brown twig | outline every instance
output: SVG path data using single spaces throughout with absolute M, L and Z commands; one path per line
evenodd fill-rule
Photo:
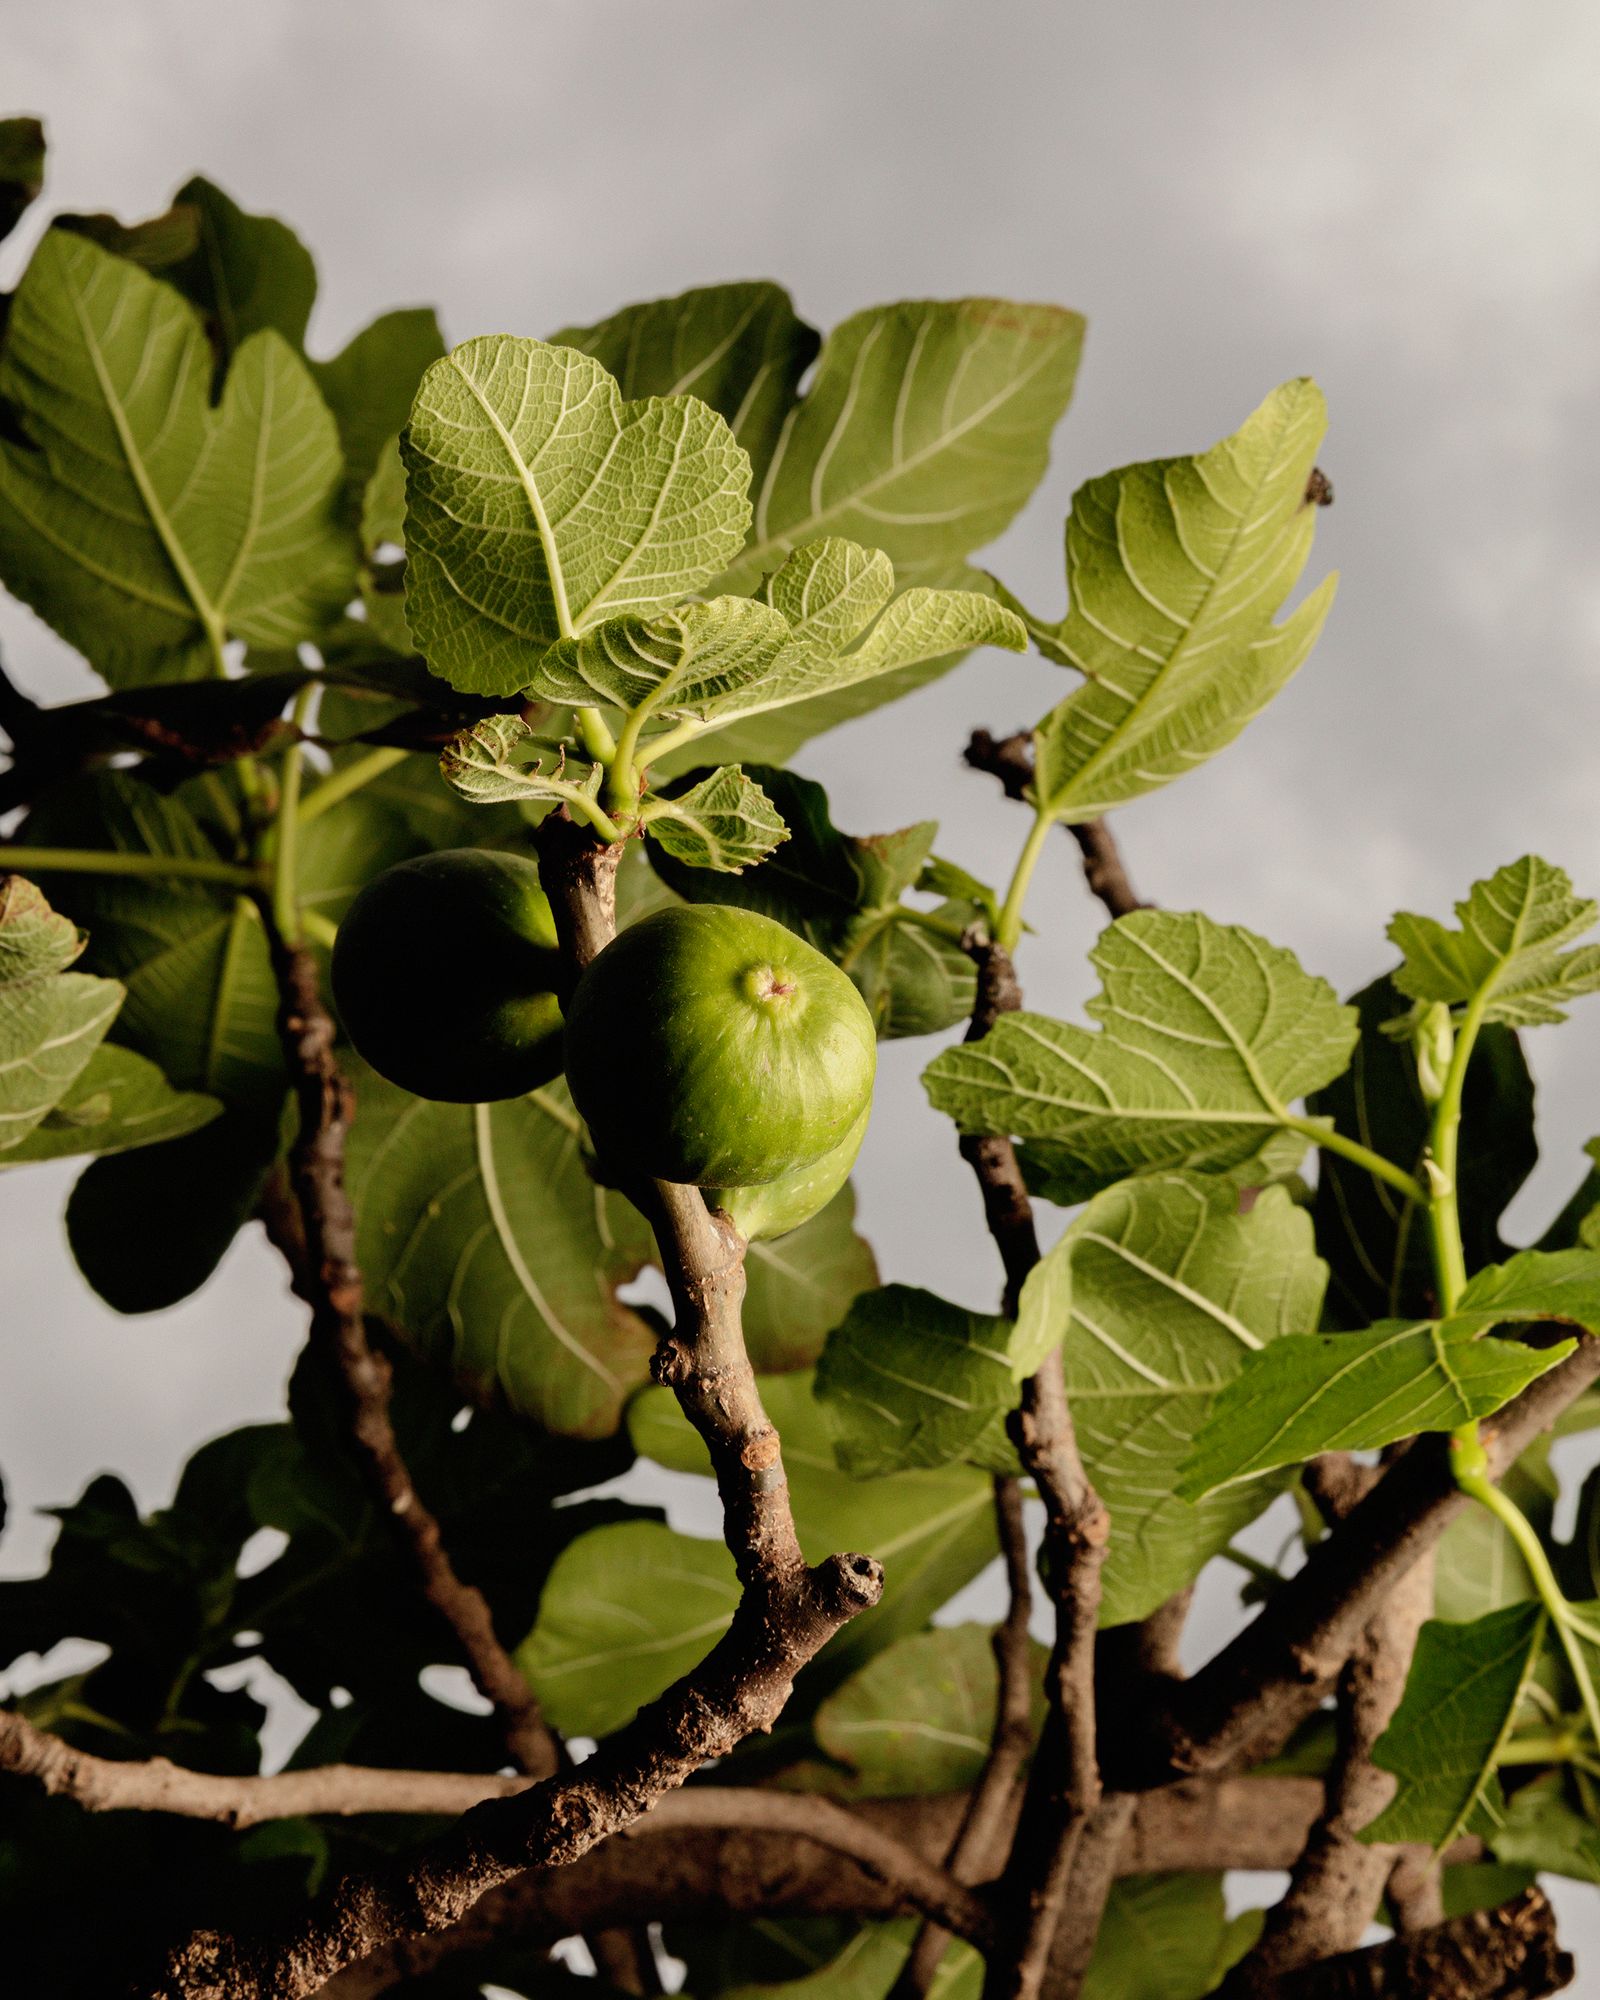
M 370 1342 L 363 1310 L 363 1280 L 356 1258 L 356 1220 L 344 1183 L 345 1138 L 354 1109 L 352 1092 L 334 1057 L 334 1024 L 321 998 L 317 965 L 312 953 L 279 938 L 273 930 L 274 955 L 281 996 L 280 1028 L 301 1118 L 287 1167 L 299 1217 L 302 1255 L 290 1268 L 312 1314 L 311 1341 L 342 1389 L 349 1438 L 370 1492 L 411 1563 L 423 1595 L 452 1631 L 478 1690 L 492 1703 L 508 1750 L 519 1768 L 539 1778 L 553 1774 L 563 1762 L 559 1744 L 540 1713 L 534 1694 L 500 1643 L 484 1593 L 458 1576 L 436 1520 L 417 1494 L 396 1439 L 390 1415 L 392 1365 Z
M 1267 1989 L 1272 2000 L 1431 2000 L 1539 2000 L 1568 1986 L 1576 1974 L 1573 1959 L 1558 1946 L 1552 1907 L 1539 1889 L 1531 1888 L 1500 1907 L 1459 1917 L 1430 1929 L 1316 1963 L 1284 1975 Z
M 1082 852 L 1085 882 L 1113 919 L 1147 906 L 1135 893 L 1108 823 L 1100 818 L 1066 828 Z M 1034 775 L 1033 737 L 1025 730 L 997 740 L 987 729 L 973 732 L 964 755 L 968 765 L 998 779 L 1008 797 L 1019 801 L 1026 800 Z
M 1044 1989 L 1052 2000 L 1077 2000 L 1092 1959 L 1106 1902 L 1114 1881 L 1137 1801 L 1132 1793 L 1106 1793 L 1087 1823 L 1075 1847 L 1065 1897 L 1065 1907 L 1073 1912 L 1073 1921 L 1058 1923 L 1052 1943 Z
M 994 1479 L 995 1515 L 1008 1592 L 1007 1613 L 991 1637 L 997 1665 L 996 1712 L 985 1763 L 944 1864 L 958 1881 L 985 1881 L 999 1871 L 1008 1837 L 1015 1824 L 1033 1740 L 1033 1680 L 1030 1631 L 1032 1588 L 1020 1483 L 1014 1476 L 1000 1475 Z M 920 2000 L 928 1993 L 949 1942 L 949 1932 L 929 1923 L 920 1929 L 888 2000 Z
M 1047 1717 L 999 1893 L 1004 1935 L 1017 1945 L 990 1959 L 983 2000 L 1036 2000 L 1044 1979 L 1078 1836 L 1101 1800 L 1095 1741 L 1094 1640 L 1109 1519 L 1083 1469 L 1067 1401 L 1061 1355 L 1057 1348 L 1026 1383 L 1007 1427 L 1045 1505 L 1044 1576 L 1056 1613 L 1056 1634 L 1046 1675 Z M 1040 1257 L 1030 1201 L 1011 1140 L 963 1136 L 960 1149 L 978 1178 L 988 1224 L 1005 1272 L 1004 1311 L 1014 1317 L 1024 1281 Z M 991 940 L 974 936 L 968 946 L 977 970 L 977 993 L 967 1040 L 981 1039 L 1004 1013 L 1020 1007 L 1020 990 L 1008 952 Z

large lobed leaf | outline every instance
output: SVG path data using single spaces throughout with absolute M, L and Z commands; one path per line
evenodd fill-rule
M 1573 895 L 1569 876 L 1535 856 L 1527 856 L 1477 884 L 1457 907 L 1460 928 L 1453 930 L 1431 918 L 1402 913 L 1390 924 L 1389 935 L 1404 957 L 1392 979 L 1401 992 L 1419 1003 L 1441 1001 L 1459 1008 L 1477 1000 L 1482 1020 L 1518 1027 L 1560 1022 L 1571 999 L 1600 989 L 1600 943 L 1573 948 L 1573 941 L 1594 926 L 1600 905 Z
M 1276 389 L 1235 434 L 1199 456 L 1137 464 L 1090 481 L 1075 494 L 1066 530 L 1069 610 L 1057 627 L 1028 621 L 1041 652 L 1084 673 L 1087 683 L 1053 710 L 1036 732 L 1035 796 L 1058 819 L 1080 823 L 1173 780 L 1227 745 L 1283 686 L 1311 650 L 1332 601 L 1331 577 L 1281 626 L 1272 623 L 1309 556 L 1316 509 L 1306 488 L 1327 421 L 1321 392 L 1307 379 Z
M 1017 1403 L 1021 1382 L 1039 1365 L 1050 1342 L 1028 1352 L 1012 1321 L 963 1309 L 921 1289 L 889 1284 L 860 1296 L 829 1338 L 816 1373 L 816 1394 L 825 1411 L 841 1468 L 855 1479 L 967 1460 L 1000 1471 L 1015 1469 L 1015 1454 L 1004 1436 L 1003 1417 Z
M 676 297 L 629 306 L 591 327 L 568 327 L 550 336 L 552 344 L 580 349 L 600 362 L 616 379 L 628 399 L 693 395 L 723 416 L 750 459 L 756 480 L 763 475 L 804 373 L 817 354 L 821 338 L 795 315 L 788 293 L 775 283 L 758 281 L 692 289 Z
M 749 521 L 749 463 L 722 418 L 692 397 L 625 403 L 615 381 L 600 364 L 574 350 L 509 335 L 470 340 L 430 367 L 422 379 L 401 446 L 407 470 L 407 619 L 433 669 L 460 689 L 503 695 L 527 686 L 545 649 L 613 617 L 647 615 L 701 588 L 738 552 Z
M 270 328 L 248 338 L 233 357 L 215 407 L 209 399 L 213 356 L 198 314 L 172 288 L 83 238 L 52 229 L 37 248 L 13 301 L 0 363 L 0 390 L 21 436 L 0 434 L 0 577 L 115 684 L 194 677 L 215 671 L 228 638 L 279 649 L 315 635 L 353 593 L 355 546 L 335 516 L 343 463 L 334 423 L 300 357 Z
M 347 1172 L 360 1224 L 358 1247 L 372 1305 L 476 1399 L 499 1401 L 551 1430 L 586 1437 L 612 1433 L 626 1397 L 645 1380 L 655 1332 L 617 1293 L 652 1255 L 644 1220 L 622 1198 L 593 1184 L 581 1154 L 579 1122 L 561 1085 L 493 1105 L 451 1105 L 414 1098 L 362 1068 L 355 1071 L 360 1113 L 352 1128 Z
M 1104 989 L 1086 1008 L 1102 1025 L 1099 1033 L 1025 1012 L 1009 1014 L 981 1041 L 947 1050 L 923 1074 L 930 1101 L 967 1131 L 1050 1141 L 1058 1198 L 1079 1201 L 1127 1175 L 1184 1167 L 1220 1172 L 1241 1164 L 1290 1119 L 1292 1100 L 1331 1081 L 1348 1063 L 1356 1034 L 1355 1010 L 1341 1005 L 1326 983 L 1305 973 L 1292 955 L 1238 926 L 1221 926 L 1203 915 L 1141 910 L 1108 926 L 1091 955 Z
M 1082 317 L 1059 308 L 977 298 L 946 302 L 916 301 L 867 309 L 839 325 L 825 340 L 808 392 L 789 412 L 759 488 L 749 544 L 724 580 L 728 587 L 748 589 L 800 544 L 822 535 L 838 535 L 887 548 L 899 569 L 927 581 L 955 581 L 966 554 L 994 539 L 1011 520 L 1043 474 L 1049 434 L 1070 399 L 1083 337 Z

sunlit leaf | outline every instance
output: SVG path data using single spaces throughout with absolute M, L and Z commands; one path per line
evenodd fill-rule
M 252 336 L 237 350 L 215 406 L 211 404 L 212 354 L 197 314 L 171 287 L 78 236 L 50 230 L 34 254 L 13 301 L 0 362 L 0 389 L 26 442 L 0 435 L 0 576 L 115 684 L 215 673 L 227 638 L 278 649 L 315 635 L 352 594 L 355 545 L 334 516 L 343 463 L 333 422 L 301 359 L 274 330 Z
M 1221 926 L 1203 915 L 1141 910 L 1110 925 L 1091 954 L 1104 988 L 1086 1009 L 1101 1025 L 1099 1033 L 1025 1012 L 1007 1014 L 983 1040 L 947 1050 L 924 1072 L 929 1099 L 966 1131 L 1054 1141 L 1053 1163 L 1062 1198 L 1082 1199 L 1123 1176 L 1181 1166 L 1221 1172 L 1248 1160 L 1270 1133 L 1288 1122 L 1292 1101 L 1342 1072 L 1357 1034 L 1354 1010 L 1340 1005 L 1326 983 L 1305 973 L 1293 956 L 1238 926 Z
M 1041 804 L 1065 822 L 1082 822 L 1171 781 L 1226 746 L 1283 686 L 1311 650 L 1332 601 L 1332 577 L 1280 626 L 1273 622 L 1309 556 L 1316 510 L 1306 487 L 1327 420 L 1321 392 L 1307 379 L 1277 389 L 1234 435 L 1197 457 L 1152 461 L 1110 473 L 1078 489 L 1066 527 L 1069 612 L 1054 628 L 1030 618 L 1030 632 L 1044 654 L 1084 673 L 1087 682 L 1052 711 L 1037 731 L 1035 792 Z
M 701 588 L 739 550 L 748 522 L 749 463 L 722 418 L 692 397 L 625 403 L 614 379 L 596 362 L 574 350 L 511 336 L 489 336 L 467 342 L 427 369 L 401 444 L 408 475 L 407 618 L 431 667 L 458 688 L 507 694 L 527 685 L 543 652 L 556 642 L 616 616 L 642 616 Z
M 723 416 L 751 460 L 755 478 L 761 478 L 791 406 L 800 377 L 818 352 L 819 336 L 795 315 L 787 292 L 774 283 L 752 282 L 697 288 L 672 298 L 625 307 L 595 326 L 563 329 L 551 336 L 552 344 L 576 348 L 594 357 L 616 378 L 624 397 L 693 395 Z
M 1571 999 L 1600 989 L 1600 943 L 1573 948 L 1574 941 L 1594 926 L 1600 905 L 1574 896 L 1568 875 L 1535 856 L 1527 856 L 1479 882 L 1456 908 L 1460 928 L 1453 930 L 1431 918 L 1402 913 L 1390 924 L 1389 935 L 1404 957 L 1392 979 L 1401 992 L 1419 1002 L 1441 1001 L 1459 1007 L 1478 1000 L 1480 1019 L 1524 1027 L 1560 1022 Z
M 19 876 L 0 874 L 0 1157 L 26 1143 L 84 1075 L 124 999 L 124 989 L 116 981 L 67 970 L 83 949 L 73 922 L 53 911 L 39 887 Z

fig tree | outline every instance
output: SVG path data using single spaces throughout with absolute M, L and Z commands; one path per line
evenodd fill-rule
M 800 1173 L 842 1147 L 869 1107 L 877 1046 L 870 1014 L 847 975 L 783 925 L 749 911 L 711 904 L 660 910 L 623 931 L 588 967 L 570 1001 L 566 1042 L 568 1082 L 603 1162 L 612 1170 L 723 1190 L 762 1187 Z
M 340 925 L 332 958 L 332 990 L 343 1027 L 359 1054 L 382 1076 L 421 1097 L 452 1102 L 482 1102 L 514 1097 L 551 1080 L 562 1068 L 562 1019 L 554 989 L 560 964 L 553 919 L 533 862 L 515 854 L 473 848 L 432 853 L 388 868 L 363 887 Z

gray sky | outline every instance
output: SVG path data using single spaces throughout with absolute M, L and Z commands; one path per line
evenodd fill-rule
M 6 106 L 47 118 L 53 204 L 151 213 L 193 169 L 296 224 L 323 272 L 312 344 L 327 352 L 384 306 L 435 301 L 451 338 L 497 330 L 536 333 L 699 282 L 772 275 L 819 326 L 890 297 L 991 292 L 1072 304 L 1090 317 L 1085 366 L 1043 490 L 991 562 L 1041 612 L 1061 606 L 1060 520 L 1077 481 L 1117 463 L 1209 444 L 1286 376 L 1315 373 L 1332 407 L 1323 461 L 1338 489 L 1308 574 L 1344 573 L 1327 632 L 1297 682 L 1233 750 L 1118 822 L 1135 880 L 1149 897 L 1251 925 L 1347 988 L 1388 962 L 1381 931 L 1397 906 L 1442 913 L 1473 879 L 1532 847 L 1600 892 L 1600 498 L 1592 462 L 1600 415 L 1600 12 L 1578 0 L 1526 8 L 1464 0 L 1290 8 L 1277 0 L 1124 0 L 1116 8 L 1011 0 L 673 0 L 344 0 L 344 5 L 0 0 Z M 269 1256 L 244 1240 L 204 1296 L 157 1320 L 119 1321 L 92 1302 L 70 1268 L 58 1220 L 71 1173 L 40 1168 L 7 1179 L 0 1268 L 10 1333 L 0 1464 L 21 1507 L 63 1501 L 106 1465 L 156 1503 L 202 1433 L 275 1413 L 300 1324 Z M 1021 833 L 1015 813 L 955 761 L 970 726 L 1031 723 L 1066 687 L 1056 669 L 987 654 L 919 698 L 801 754 L 852 831 L 940 816 L 942 852 L 1003 880 Z M 995 1280 L 963 1167 L 916 1085 L 928 1043 L 890 1047 L 860 1177 L 864 1222 L 888 1274 L 987 1305 Z M 1599 1008 L 1530 1041 L 1543 1095 L 1545 1162 L 1517 1213 L 1533 1233 L 1578 1177 L 1578 1145 L 1600 1128 Z M 1023 972 L 1032 1005 L 1066 1013 L 1092 989 L 1083 957 L 1097 927 L 1064 839 L 1036 887 Z M 51 698 L 85 690 L 85 673 L 17 606 L 0 603 L 0 645 L 19 680 Z M 44 1536 L 19 1522 L 0 1564 L 31 1567 Z M 10 245 L 0 276 L 9 280 L 32 230 Z

